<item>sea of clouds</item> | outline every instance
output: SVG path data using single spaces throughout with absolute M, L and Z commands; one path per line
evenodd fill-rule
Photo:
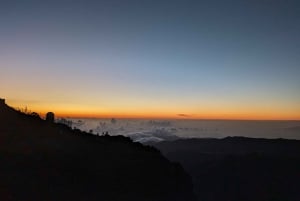
M 229 136 L 239 136 L 265 138 L 277 138 L 300 139 L 300 121 L 240 121 L 218 120 L 157 120 L 135 119 L 66 119 L 73 122 L 71 126 L 97 135 L 101 135 L 107 132 L 110 135 L 122 135 L 130 137 L 134 141 L 143 143 L 175 140 L 181 138 L 221 138 Z

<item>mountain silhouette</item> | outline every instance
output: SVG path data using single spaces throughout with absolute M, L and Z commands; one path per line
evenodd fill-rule
M 194 201 L 193 187 L 191 178 L 178 163 L 172 163 L 167 159 L 155 148 L 132 142 L 129 138 L 122 136 L 97 136 L 71 128 L 65 125 L 43 120 L 36 114 L 25 114 L 7 106 L 3 99 L 0 103 L 0 200 L 11 201 L 41 201 L 64 201 L 68 200 L 81 201 L 97 200 L 116 201 Z
M 176 161 L 181 163 L 186 171 L 192 176 L 194 184 L 194 191 L 200 201 L 206 201 L 284 201 L 300 201 L 300 193 L 299 189 L 300 183 L 300 140 L 274 139 L 263 139 L 240 137 L 227 137 L 222 139 L 182 139 L 174 141 L 168 141 L 152 144 L 157 148 L 168 158 L 172 161 Z

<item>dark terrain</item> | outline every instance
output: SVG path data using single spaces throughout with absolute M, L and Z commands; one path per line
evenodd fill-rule
M 3 101 L 0 105 L 0 200 L 7 201 L 65 201 L 69 200 L 78 201 L 98 200 L 111 201 L 193 201 L 195 198 L 191 179 L 179 164 L 172 163 L 163 156 L 155 148 L 132 142 L 129 138 L 121 136 L 96 136 L 77 130 L 73 130 L 65 125 L 52 123 L 41 119 L 35 114 L 24 114 L 9 107 Z
M 167 142 L 167 141 L 154 144 L 155 147 L 162 151 L 163 154 L 172 161 L 176 161 L 181 163 L 185 169 L 193 178 L 195 192 L 200 201 L 300 201 L 300 141 L 295 140 L 275 139 L 261 139 L 238 137 L 228 137 L 223 139 L 185 139 Z

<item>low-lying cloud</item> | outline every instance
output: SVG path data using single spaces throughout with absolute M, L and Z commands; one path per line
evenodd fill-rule
M 151 142 L 158 142 L 166 140 L 169 141 L 175 140 L 180 138 L 166 129 L 155 129 L 157 130 L 139 132 L 128 134 L 128 138 L 129 136 L 133 141 L 138 142 L 144 143 Z
M 191 115 L 182 113 L 181 114 L 177 114 L 177 116 L 184 117 L 191 117 Z

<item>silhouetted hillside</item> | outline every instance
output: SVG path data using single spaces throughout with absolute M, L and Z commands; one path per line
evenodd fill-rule
M 180 162 L 187 171 L 193 178 L 195 192 L 199 200 L 204 201 L 288 201 L 300 201 L 300 193 L 299 189 L 300 183 L 300 141 L 295 140 L 275 139 L 259 139 L 240 137 L 228 137 L 223 139 L 185 139 L 174 141 L 158 143 L 153 145 L 161 150 L 164 155 L 171 160 Z
M 89 200 L 122 201 L 126 200 L 135 201 L 185 201 L 194 200 L 191 180 L 178 163 L 172 163 L 162 156 L 158 150 L 148 146 L 144 146 L 139 143 L 134 143 L 128 138 L 121 136 L 112 137 L 108 136 L 99 137 L 71 129 L 65 125 L 46 122 L 34 114 L 28 115 L 18 112 L 4 104 L 0 104 L 0 200 L 13 201 L 27 201 L 41 200 L 46 201 Z

